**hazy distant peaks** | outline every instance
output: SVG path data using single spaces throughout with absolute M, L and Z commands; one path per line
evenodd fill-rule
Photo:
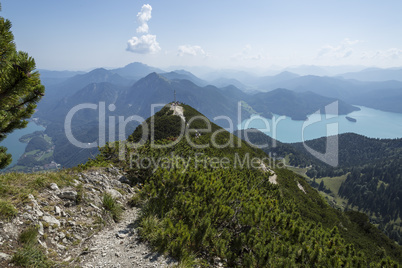
M 362 81 L 386 81 L 391 80 L 402 81 L 402 68 L 383 69 L 377 68 L 368 68 L 358 72 L 352 72 L 341 74 L 340 76 L 346 79 L 354 79 Z

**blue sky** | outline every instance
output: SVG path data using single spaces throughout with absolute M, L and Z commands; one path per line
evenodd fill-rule
M 213 1 L 172 1 L 162 0 L 145 2 L 134 0 L 70 0 L 66 1 L 44 0 L 37 1 L 27 0 L 0 0 L 2 7 L 1 16 L 11 20 L 17 48 L 27 52 L 36 59 L 37 68 L 59 70 L 86 70 L 97 67 L 120 67 L 135 61 L 162 68 L 170 66 L 206 66 L 218 68 L 270 68 L 300 65 L 356 65 L 386 67 L 402 66 L 402 1 L 342 0 L 252 1 L 227 0 Z

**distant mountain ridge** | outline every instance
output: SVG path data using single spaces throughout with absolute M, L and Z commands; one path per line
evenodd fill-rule
M 59 84 L 68 79 L 76 75 L 82 74 L 86 73 L 82 71 L 54 71 L 42 69 L 41 69 L 36 70 L 40 73 L 40 77 L 43 84 L 48 85 L 54 85 Z
M 285 71 L 289 71 L 297 74 L 301 76 L 309 75 L 320 76 L 336 76 L 342 73 L 349 72 L 357 72 L 364 69 L 366 67 L 362 66 L 345 66 L 347 65 L 339 66 L 328 66 L 306 65 L 300 65 L 298 66 L 293 66 L 287 67 L 283 70 Z
M 40 117 L 46 117 L 48 111 L 54 108 L 59 101 L 63 98 L 70 97 L 83 88 L 88 85 L 94 83 L 101 83 L 105 82 L 118 86 L 116 87 L 128 86 L 133 82 L 124 78 L 119 75 L 107 70 L 103 68 L 98 68 L 84 74 L 79 74 L 69 78 L 58 84 L 45 85 L 45 95 L 42 100 L 38 105 L 38 111 L 36 115 Z
M 173 79 L 182 80 L 188 80 L 201 87 L 205 86 L 209 84 L 208 82 L 201 79 L 197 77 L 191 73 L 184 70 L 177 70 L 167 73 L 158 73 L 161 75 L 170 80 L 175 80 Z
M 365 106 L 386 111 L 402 112 L 402 98 L 396 98 L 394 97 L 402 93 L 402 82 L 398 81 L 392 81 L 370 82 L 343 79 L 331 77 L 308 76 L 303 76 L 277 83 L 272 84 L 266 87 L 267 90 L 273 90 L 277 88 L 284 88 L 292 90 L 296 92 L 303 92 L 310 91 L 323 96 L 339 99 L 347 103 Z M 382 102 L 377 102 L 378 98 L 376 98 L 381 95 Z
M 358 72 L 351 72 L 337 75 L 346 79 L 353 79 L 363 81 L 387 81 L 391 80 L 402 81 L 402 68 L 390 68 L 386 69 L 376 68 L 368 68 Z
M 153 72 L 163 74 L 167 79 L 189 80 L 201 87 L 209 85 L 213 85 L 220 88 L 233 85 L 247 93 L 255 94 L 261 91 L 271 91 L 278 88 L 285 88 L 299 92 L 310 91 L 326 97 L 339 99 L 349 104 L 361 105 L 380 110 L 402 113 L 402 99 L 400 98 L 402 90 L 402 79 L 400 75 L 402 68 L 392 68 L 388 69 L 370 68 L 362 70 L 361 67 L 351 67 L 350 70 L 361 70 L 360 72 L 339 74 L 336 77 L 311 75 L 302 75 L 296 74 L 296 70 L 327 70 L 331 73 L 339 73 L 339 69 L 349 69 L 345 67 L 336 67 L 302 66 L 291 68 L 287 68 L 282 72 L 275 75 L 261 76 L 255 76 L 243 71 L 229 70 L 217 71 L 206 76 L 202 79 L 183 69 L 174 71 L 168 73 L 160 69 L 143 64 L 138 62 L 134 62 L 125 66 L 126 67 L 105 70 L 110 72 L 109 76 L 119 75 L 120 82 L 116 82 L 110 81 L 111 77 L 108 81 L 100 79 L 86 79 L 87 84 L 94 82 L 110 82 L 114 84 L 133 84 L 140 79 Z M 85 83 L 73 86 L 69 89 L 65 88 L 62 83 L 57 83 L 58 80 L 70 84 L 74 82 L 65 80 L 78 80 L 94 72 L 100 72 L 101 68 L 85 74 L 81 74 L 75 77 L 67 77 L 75 73 L 66 71 L 59 72 L 55 72 L 43 70 L 44 74 L 44 82 L 48 83 L 44 104 L 51 94 L 65 94 L 59 92 L 67 92 L 72 89 L 77 90 L 85 86 Z M 354 79 L 345 79 L 348 78 L 360 78 L 352 76 L 356 74 L 369 77 L 368 81 L 361 81 Z M 390 78 L 394 80 L 382 81 L 384 77 Z
M 248 104 L 255 110 L 262 113 L 263 117 L 269 117 L 273 113 L 280 115 L 285 115 L 290 117 L 294 120 L 305 120 L 307 116 L 319 110 L 325 114 L 324 107 L 338 100 L 338 114 L 340 115 L 347 114 L 360 109 L 337 99 L 325 97 L 309 91 L 303 92 L 296 92 L 286 89 L 281 88 L 271 91 L 262 93 L 258 93 L 249 98 Z
M 152 67 L 142 63 L 138 62 L 134 62 L 127 65 L 121 68 L 111 69 L 110 71 L 119 75 L 125 78 L 133 80 L 137 80 L 153 72 L 161 73 L 165 71 L 158 68 Z
M 255 94 L 249 94 L 230 84 L 220 88 L 214 86 L 185 70 L 179 70 L 167 73 L 161 70 L 139 63 L 133 63 L 124 67 L 110 70 L 99 68 L 84 74 L 79 74 L 66 79 L 60 84 L 47 86 L 45 97 L 39 104 L 36 116 L 50 124 L 58 125 L 59 130 L 55 127 L 49 127 L 48 134 L 54 137 L 60 148 L 64 147 L 65 139 L 55 138 L 63 134 L 63 126 L 66 115 L 73 107 L 81 103 L 92 103 L 97 105 L 101 102 L 105 103 L 107 109 L 112 103 L 115 108 L 113 112 L 106 109 L 107 115 L 126 117 L 136 115 L 145 118 L 151 115 L 151 105 L 168 103 L 173 100 L 175 90 L 177 100 L 190 105 L 199 110 L 209 118 L 214 118 L 218 116 L 227 116 L 237 123 L 239 111 L 243 120 L 247 119 L 250 115 L 256 113 L 268 118 L 275 114 L 288 116 L 296 120 L 304 120 L 306 116 L 318 110 L 335 101 L 339 102 L 339 113 L 343 115 L 358 109 L 351 105 L 353 99 L 359 100 L 358 104 L 363 106 L 370 101 L 369 94 L 381 94 L 381 89 L 387 87 L 394 91 L 390 103 L 387 98 L 387 94 L 375 97 L 376 101 L 370 105 L 385 109 L 381 106 L 387 105 L 388 110 L 393 107 L 399 107 L 399 92 L 398 87 L 402 82 L 394 81 L 372 83 L 328 77 L 302 76 L 288 72 L 283 72 L 275 76 L 255 77 L 251 76 L 244 72 L 240 72 L 238 78 L 245 78 L 254 83 L 260 82 L 266 85 L 268 92 L 259 92 Z M 87 109 L 75 113 L 73 121 L 77 129 L 77 134 L 91 142 L 96 140 L 98 133 L 98 111 Z M 139 122 L 132 122 L 127 124 L 127 130 L 133 130 Z M 221 119 L 218 124 L 225 127 L 229 127 L 228 122 Z M 138 77 L 143 74 L 148 74 L 136 80 L 132 77 Z M 364 91 L 367 97 L 358 98 Z M 241 102 L 241 108 L 238 112 L 238 102 Z M 64 163 L 63 157 L 58 159 L 60 163 Z M 147 73 L 155 69 L 160 72 L 155 72 Z M 78 164 L 71 161 L 70 165 Z M 368 90 L 373 93 L 368 94 Z
M 289 116 L 297 120 L 304 120 L 306 116 L 327 105 L 337 100 L 336 99 L 324 97 L 311 92 L 299 93 L 284 89 L 279 89 L 269 92 L 264 92 L 253 95 L 249 95 L 233 86 L 226 87 L 221 89 L 210 85 L 201 87 L 186 79 L 176 79 L 177 77 L 184 78 L 188 78 L 188 74 L 179 75 L 176 73 L 161 73 L 163 74 L 152 73 L 141 79 L 129 87 L 123 84 L 126 80 L 118 75 L 104 69 L 97 69 L 87 74 L 78 76 L 68 80 L 73 82 L 72 87 L 78 85 L 85 84 L 84 80 L 93 84 L 97 84 L 92 81 L 107 82 L 110 91 L 113 86 L 113 82 L 117 83 L 115 92 L 120 92 L 118 96 L 113 97 L 114 101 L 101 97 L 104 95 L 81 92 L 83 89 L 76 91 L 81 93 L 78 99 L 73 90 L 69 91 L 67 97 L 73 99 L 64 103 L 76 104 L 79 99 L 89 99 L 84 96 L 88 94 L 94 95 L 90 98 L 94 102 L 104 101 L 115 104 L 119 113 L 126 114 L 135 114 L 146 117 L 150 115 L 150 108 L 152 103 L 167 103 L 173 99 L 173 94 L 176 90 L 177 99 L 184 103 L 188 103 L 200 110 L 211 118 L 221 115 L 225 115 L 236 119 L 238 102 L 243 101 L 249 104 L 256 112 L 268 117 L 273 113 Z M 346 114 L 359 109 L 340 101 L 339 110 L 340 114 Z M 172 80 L 166 78 L 166 76 L 175 78 Z M 71 109 L 72 105 L 66 108 L 66 110 Z M 55 109 L 60 109 L 59 104 Z M 251 114 L 244 114 L 248 116 Z

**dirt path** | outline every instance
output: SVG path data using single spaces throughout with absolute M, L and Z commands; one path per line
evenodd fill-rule
M 174 111 L 174 113 L 172 114 L 180 116 L 183 121 L 186 122 L 186 120 L 184 116 L 184 112 L 183 107 L 177 104 L 172 104 L 170 109 Z
M 103 268 L 144 267 L 166 267 L 173 266 L 176 262 L 157 253 L 153 253 L 145 243 L 139 241 L 139 237 L 134 223 L 138 216 L 139 209 L 135 208 L 125 210 L 122 221 L 118 223 L 106 228 L 95 235 L 83 244 L 84 251 L 80 258 L 80 263 L 74 263 L 86 268 Z

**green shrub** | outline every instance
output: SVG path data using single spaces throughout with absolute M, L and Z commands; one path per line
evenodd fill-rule
M 139 231 L 144 238 L 153 244 L 157 244 L 157 237 L 161 227 L 159 219 L 154 215 L 150 215 L 141 219 L 141 221 Z
M 302 217 L 299 212 L 299 206 L 292 197 L 287 197 L 287 190 L 278 191 L 278 187 L 269 183 L 266 176 L 256 170 L 246 169 L 214 169 L 190 169 L 184 174 L 177 170 L 157 170 L 144 186 L 142 196 L 147 196 L 139 221 L 140 235 L 160 252 L 167 252 L 185 265 L 185 263 L 192 262 L 196 259 L 206 259 L 212 262 L 217 257 L 221 259 L 225 266 L 234 267 L 334 267 L 363 265 L 371 265 L 367 257 L 342 238 L 337 227 L 329 228 L 323 227 L 321 223 Z M 307 195 L 300 191 L 293 177 L 286 178 L 294 187 L 293 193 L 298 200 L 308 199 Z M 280 176 L 288 176 L 293 173 L 278 172 Z
M 140 207 L 144 202 L 140 195 L 140 194 L 137 193 L 132 196 L 128 202 L 128 205 L 132 207 Z
M 123 210 L 122 208 L 110 194 L 107 193 L 103 195 L 103 198 L 102 203 L 104 208 L 111 213 L 113 220 L 117 222 L 120 221 L 122 214 Z

